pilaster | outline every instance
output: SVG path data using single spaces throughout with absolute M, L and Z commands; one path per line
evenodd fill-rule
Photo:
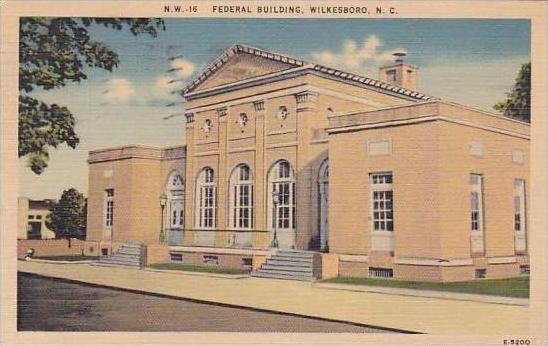
M 297 165 L 296 169 L 297 177 L 296 191 L 297 205 L 297 224 L 296 249 L 309 249 L 310 240 L 317 231 L 318 225 L 312 225 L 312 205 L 313 173 L 311 165 L 310 149 L 310 145 L 312 133 L 311 126 L 313 124 L 316 111 L 318 93 L 307 91 L 295 95 L 296 99 L 297 125 Z
M 229 115 L 229 108 L 225 107 L 221 107 L 217 109 L 218 122 L 219 126 L 218 131 L 219 135 L 218 140 L 219 155 L 218 170 L 216 179 L 217 183 L 217 225 L 216 229 L 220 230 L 224 230 L 228 229 L 227 220 L 227 211 L 228 207 L 227 203 L 228 189 L 228 161 L 227 157 L 228 147 L 228 134 L 227 119 Z M 216 246 L 224 247 L 227 241 L 226 232 L 217 232 L 215 240 Z
M 194 156 L 195 149 L 194 144 L 194 129 L 195 125 L 194 120 L 194 113 L 190 112 L 185 113 L 186 123 L 185 131 L 186 145 L 185 183 L 185 214 L 184 227 L 188 230 L 194 228 L 194 207 L 195 195 Z M 186 245 L 192 245 L 194 241 L 194 236 L 193 232 L 185 232 L 183 242 Z
M 254 229 L 259 230 L 264 230 L 268 228 L 266 224 L 266 214 L 267 216 L 265 195 L 266 187 L 265 146 L 265 121 L 266 113 L 265 100 L 254 102 L 255 122 L 255 169 L 253 173 L 254 181 L 254 208 L 255 212 Z M 253 237 L 253 243 L 254 247 L 259 245 L 260 234 L 255 234 Z

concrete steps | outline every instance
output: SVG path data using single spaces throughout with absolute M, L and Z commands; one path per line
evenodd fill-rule
M 93 265 L 104 266 L 120 266 L 141 267 L 144 262 L 144 246 L 137 244 L 124 244 L 118 251 L 111 256 L 106 257 L 102 257 Z
M 314 252 L 295 250 L 278 250 L 277 253 L 268 258 L 264 264 L 258 269 L 252 272 L 251 271 L 251 276 L 256 277 L 282 279 L 288 280 L 311 281 L 315 281 L 313 264 Z

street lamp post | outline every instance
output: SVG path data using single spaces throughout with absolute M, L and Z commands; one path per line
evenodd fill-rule
M 273 239 L 271 245 L 274 248 L 278 248 L 279 244 L 278 243 L 277 235 L 278 223 L 277 210 L 277 206 L 279 203 L 280 199 L 280 195 L 279 191 L 275 190 L 273 190 L 272 195 L 272 200 L 274 208 L 273 214 L 274 222 L 274 232 Z
M 159 243 L 162 244 L 165 242 L 164 225 L 164 211 L 167 201 L 167 196 L 164 194 L 163 193 L 160 197 L 161 215 L 161 221 L 159 239 Z

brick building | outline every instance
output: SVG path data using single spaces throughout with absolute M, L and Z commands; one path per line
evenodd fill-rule
M 529 124 L 427 96 L 417 91 L 418 69 L 400 60 L 380 68 L 377 80 L 247 46 L 235 44 L 183 90 L 186 101 L 186 144 L 166 149 L 135 145 L 89 152 L 88 252 L 110 254 L 123 244 L 138 243 L 150 246 L 165 243 L 172 262 L 257 268 L 278 250 L 311 255 L 314 267 L 332 268 L 329 275 L 387 277 L 415 280 L 448 281 L 514 276 L 527 271 L 527 206 L 529 161 Z M 275 274 L 284 276 L 283 267 Z

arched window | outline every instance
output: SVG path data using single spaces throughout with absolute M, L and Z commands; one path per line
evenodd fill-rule
M 230 206 L 229 221 L 230 227 L 234 229 L 249 229 L 253 228 L 253 197 L 253 182 L 249 166 L 240 163 L 233 171 L 230 177 L 230 185 L 229 189 L 230 193 L 230 198 L 229 202 Z
M 177 171 L 173 171 L 170 175 L 168 179 L 166 189 L 168 201 L 167 206 L 168 207 L 167 214 L 168 216 L 166 221 L 170 229 L 184 228 L 184 181 L 182 175 Z
M 217 213 L 217 196 L 215 175 L 213 169 L 207 167 L 200 172 L 197 179 L 196 190 L 196 204 L 195 226 L 198 228 L 215 228 L 217 223 L 216 221 Z
M 274 164 L 270 171 L 268 176 L 269 192 L 268 198 L 271 212 L 270 218 L 270 222 L 272 229 L 276 228 L 282 230 L 292 230 L 296 228 L 296 209 L 295 182 L 295 178 L 293 170 L 288 162 L 284 160 L 280 160 Z M 272 196 L 275 191 L 278 193 L 278 203 L 273 204 Z

